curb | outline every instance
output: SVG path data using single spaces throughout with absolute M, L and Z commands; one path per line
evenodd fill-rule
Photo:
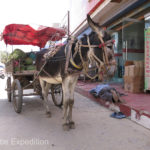
M 149 129 L 150 129 L 150 113 L 143 110 L 143 111 L 135 109 L 136 108 L 131 108 L 127 103 L 123 104 L 117 104 L 111 103 L 107 101 L 105 101 L 99 98 L 96 98 L 87 91 L 82 89 L 83 88 L 80 88 L 76 86 L 75 91 L 80 94 L 92 100 L 109 109 L 113 111 L 121 112 L 127 116 L 125 117 L 127 117 L 132 121 L 136 122 L 137 124 L 141 125 L 146 128 Z

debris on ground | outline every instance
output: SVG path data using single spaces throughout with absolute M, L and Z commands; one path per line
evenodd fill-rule
M 96 88 L 94 88 L 89 91 L 94 97 L 98 98 L 98 97 L 104 100 L 109 101 L 114 103 L 123 102 L 125 101 L 120 97 L 125 94 L 123 94 L 117 91 L 115 88 L 111 87 L 107 84 L 99 84 L 101 85 L 97 85 Z
M 122 119 L 127 117 L 121 112 L 113 112 L 110 116 L 110 117 L 118 119 Z

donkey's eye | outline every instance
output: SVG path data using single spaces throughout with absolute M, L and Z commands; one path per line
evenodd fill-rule
M 112 55 L 108 55 L 108 59 L 111 60 L 112 59 Z
M 106 46 L 110 49 L 112 49 L 112 46 Z

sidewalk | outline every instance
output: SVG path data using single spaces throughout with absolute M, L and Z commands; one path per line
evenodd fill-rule
M 120 111 L 124 113 L 127 117 L 139 124 L 149 129 L 150 129 L 150 94 L 146 93 L 134 94 L 136 93 L 129 93 L 125 92 L 122 85 L 120 84 L 110 84 L 110 86 L 114 87 L 117 91 L 125 94 L 127 96 L 122 96 L 126 103 L 124 104 L 114 104 L 103 100 L 99 98 L 95 98 L 92 94 L 89 93 L 90 90 L 100 84 L 99 82 L 95 82 L 85 81 L 87 82 L 78 81 L 75 91 L 79 93 L 88 98 L 99 103 L 104 106 L 114 111 Z

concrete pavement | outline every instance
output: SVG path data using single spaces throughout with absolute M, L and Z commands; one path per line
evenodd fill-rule
M 76 124 L 76 129 L 68 131 L 63 131 L 62 126 L 62 110 L 54 106 L 53 102 L 50 99 L 49 101 L 52 114 L 52 118 L 46 118 L 44 108 L 42 102 L 38 96 L 34 97 L 24 98 L 23 110 L 21 114 L 16 114 L 13 108 L 12 103 L 7 102 L 6 98 L 0 97 L 0 150 L 64 150 L 126 150 L 149 150 L 150 144 L 150 130 L 144 128 L 134 123 L 127 119 L 118 120 L 110 117 L 111 111 L 84 97 L 77 93 L 75 95 L 75 104 L 73 110 L 73 117 Z

